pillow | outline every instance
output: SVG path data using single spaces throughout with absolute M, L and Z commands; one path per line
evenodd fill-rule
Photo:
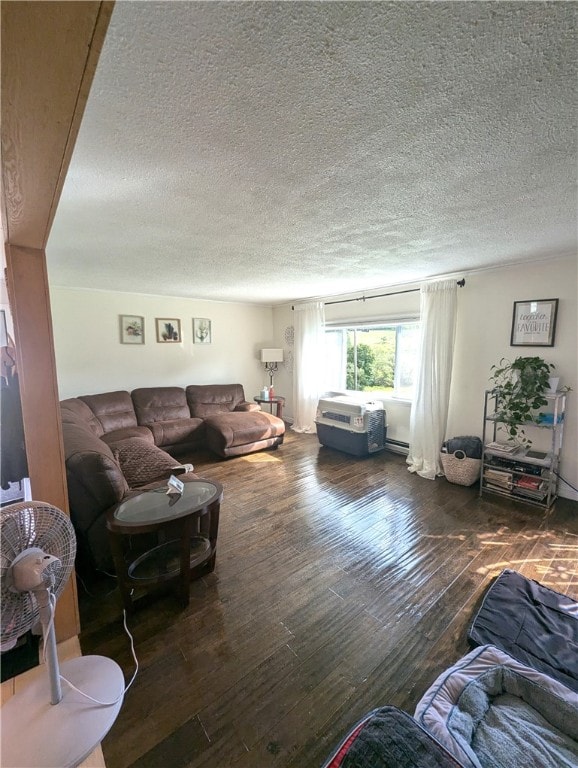
M 113 448 L 113 453 L 130 488 L 139 487 L 157 481 L 168 479 L 171 474 L 177 475 L 193 470 L 192 465 L 180 465 L 166 452 L 141 438 L 130 438 L 118 442 Z

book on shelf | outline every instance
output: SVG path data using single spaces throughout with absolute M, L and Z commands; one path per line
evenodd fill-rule
M 497 451 L 486 451 L 486 464 L 490 464 L 493 466 L 499 466 L 526 473 L 534 473 L 539 474 L 543 468 L 551 466 L 554 459 L 553 454 L 536 451 L 531 452 L 539 456 L 531 456 L 521 448 L 520 452 L 512 454 L 508 454 Z
M 544 485 L 544 480 L 539 476 L 526 475 L 522 475 L 516 479 L 516 486 L 524 488 L 530 490 L 540 490 Z
M 516 452 L 521 446 L 515 444 L 496 441 L 493 441 L 486 444 L 486 450 L 494 451 L 506 454 L 512 454 Z
M 532 499 L 540 501 L 544 499 L 547 495 L 547 489 L 545 488 L 538 490 L 534 490 L 517 486 L 512 489 L 512 495 L 521 496 Z
M 507 470 L 499 469 L 487 468 L 484 473 L 486 476 L 499 479 L 507 479 L 512 480 L 512 472 Z
M 524 455 L 516 456 L 515 460 L 523 465 L 524 463 L 528 466 L 532 465 L 538 468 L 550 467 L 553 463 L 555 458 L 553 454 L 549 452 L 548 453 L 541 451 L 526 451 Z
M 527 458 L 542 460 L 546 459 L 548 455 L 548 453 L 543 451 L 529 450 L 525 454 Z
M 510 466 L 513 471 L 523 474 L 536 476 L 541 477 L 543 469 L 541 466 L 537 465 L 528 464 L 524 464 L 518 461 L 512 461 Z
M 485 487 L 491 490 L 504 492 L 511 493 L 513 486 L 512 484 L 507 485 L 497 484 L 491 482 L 485 481 Z
M 484 478 L 486 483 L 503 488 L 511 488 L 513 484 L 513 477 L 511 472 L 507 472 L 491 469 L 486 469 L 484 472 Z

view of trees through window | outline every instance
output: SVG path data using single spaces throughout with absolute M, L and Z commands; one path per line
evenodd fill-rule
M 412 322 L 375 326 L 362 326 L 342 328 L 334 328 L 326 330 L 326 361 L 327 389 L 358 391 L 376 391 L 389 393 L 399 397 L 412 397 L 419 335 L 419 322 Z

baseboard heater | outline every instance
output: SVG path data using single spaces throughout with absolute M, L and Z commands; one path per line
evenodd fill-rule
M 388 438 L 386 441 L 386 447 L 389 451 L 403 455 L 409 455 L 409 443 Z
M 385 408 L 381 402 L 362 402 L 354 398 L 345 396 L 338 396 L 320 399 L 318 404 L 315 422 L 319 441 L 324 446 L 342 451 L 357 456 L 366 456 L 385 449 L 387 429 Z

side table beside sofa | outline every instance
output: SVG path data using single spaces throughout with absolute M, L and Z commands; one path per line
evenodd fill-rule
M 107 512 L 107 526 L 119 589 L 126 611 L 131 612 L 133 605 L 134 590 L 147 590 L 169 581 L 177 582 L 180 601 L 184 608 L 189 604 L 189 579 L 213 571 L 215 563 L 220 508 L 223 492 L 221 483 L 188 478 L 180 494 L 168 494 L 163 487 L 130 495 L 118 505 Z
M 276 407 L 276 413 L 275 415 L 279 418 L 283 419 L 283 409 L 285 401 L 285 397 L 279 395 L 267 398 L 263 398 L 259 396 L 255 396 L 253 400 L 260 405 L 269 405 L 269 412 L 272 413 L 273 405 L 277 406 Z

